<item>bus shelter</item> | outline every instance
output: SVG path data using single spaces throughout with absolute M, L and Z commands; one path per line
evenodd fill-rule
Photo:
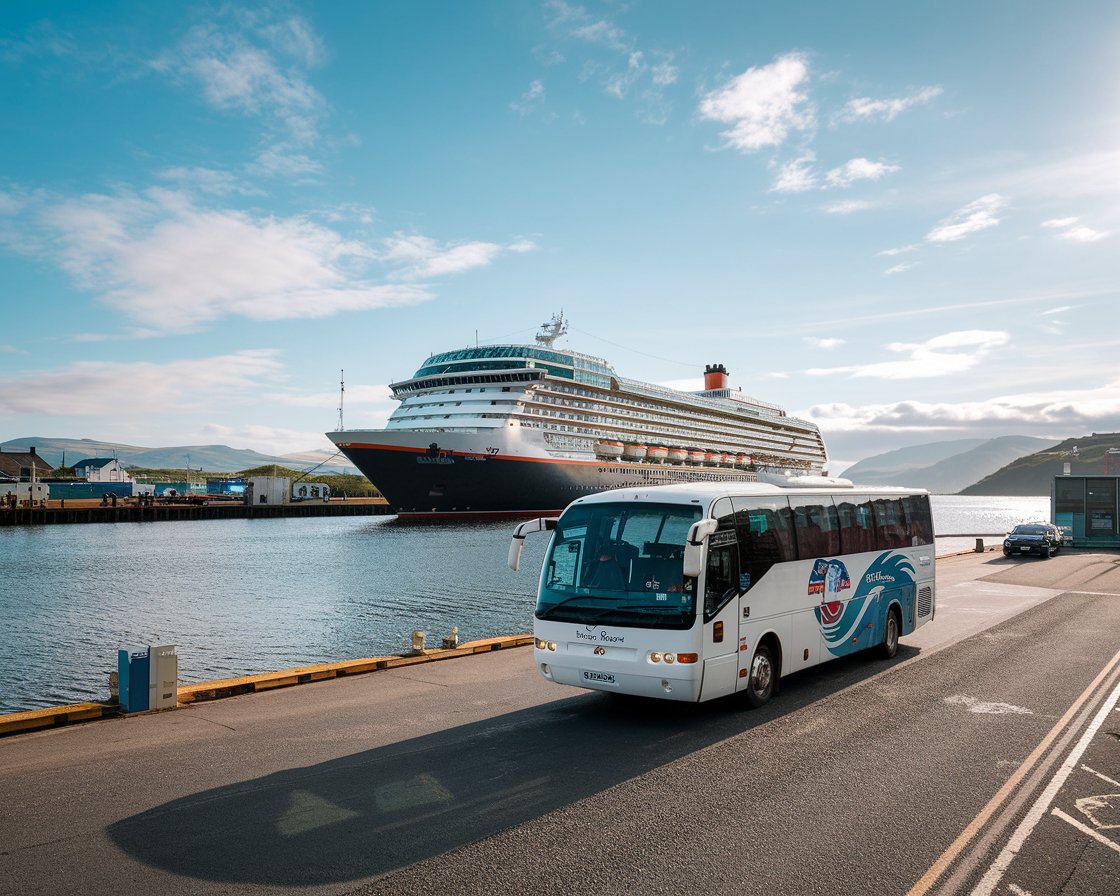
M 1060 475 L 1054 479 L 1051 506 L 1053 523 L 1062 529 L 1065 538 L 1075 547 L 1120 547 L 1118 492 L 1119 475 Z

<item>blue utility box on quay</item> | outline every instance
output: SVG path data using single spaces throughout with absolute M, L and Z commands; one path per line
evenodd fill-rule
M 177 703 L 177 657 L 175 645 L 148 646 L 146 650 L 133 652 L 123 649 L 118 650 L 118 680 L 119 702 L 126 712 L 137 712 L 174 707 Z

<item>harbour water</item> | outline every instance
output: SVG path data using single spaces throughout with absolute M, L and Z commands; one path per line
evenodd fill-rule
M 519 574 L 505 566 L 512 521 L 417 525 L 382 517 L 198 521 L 0 528 L 0 713 L 106 698 L 118 648 L 137 650 L 148 644 L 176 644 L 181 682 L 203 681 L 330 661 L 406 652 L 413 629 L 423 630 L 434 647 L 457 625 L 461 641 L 531 631 L 533 596 L 547 538 L 528 538 Z M 976 535 L 996 536 L 1020 521 L 1049 518 L 1048 498 L 933 497 L 936 531 L 961 538 L 938 538 L 938 553 L 973 547 Z

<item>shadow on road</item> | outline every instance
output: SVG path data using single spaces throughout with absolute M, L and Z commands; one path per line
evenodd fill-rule
M 112 841 L 134 859 L 177 874 L 216 881 L 291 886 L 335 883 L 384 874 L 529 821 L 803 707 L 918 654 L 904 645 L 893 662 L 873 662 L 861 657 L 844 658 L 783 679 L 780 697 L 762 710 L 748 711 L 737 698 L 696 705 L 587 693 L 311 766 L 290 770 L 185 797 L 113 824 L 107 831 Z M 667 807 L 675 806 L 676 795 L 666 793 Z

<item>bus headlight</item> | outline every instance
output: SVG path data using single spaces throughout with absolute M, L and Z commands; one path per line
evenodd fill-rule
M 674 663 L 676 659 L 675 655 L 672 653 L 665 653 L 663 657 L 665 663 L 670 664 Z
M 557 647 L 556 642 L 552 642 L 541 639 L 536 639 L 536 645 L 537 649 L 542 650 L 556 651 Z
M 659 652 L 654 651 L 649 654 L 649 658 L 651 662 L 656 663 L 660 662 L 662 657 Z

